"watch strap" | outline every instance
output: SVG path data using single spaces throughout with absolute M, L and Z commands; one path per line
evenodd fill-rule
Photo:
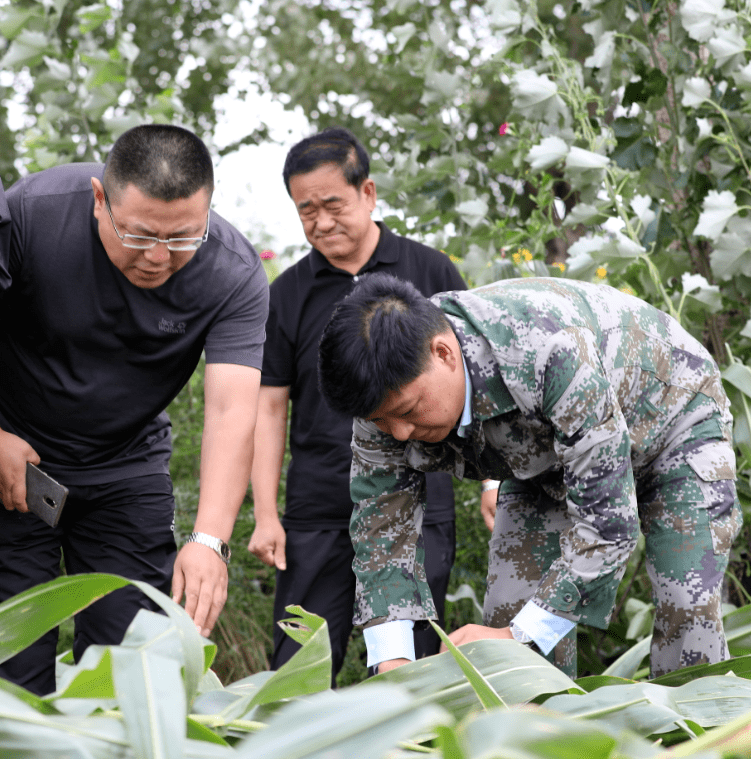
M 185 543 L 195 542 L 206 546 L 215 551 L 226 565 L 228 565 L 231 557 L 231 552 L 228 544 L 220 539 L 203 532 L 194 532 L 186 539 Z

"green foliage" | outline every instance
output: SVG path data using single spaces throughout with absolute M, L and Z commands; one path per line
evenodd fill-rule
M 192 127 L 209 139 L 217 118 L 213 100 L 230 88 L 230 74 L 249 43 L 247 35 L 230 33 L 240 0 L 175 0 L 168 2 L 129 0 L 125 3 L 90 3 L 79 0 L 8 0 L 0 3 L 0 136 L 4 149 L 0 158 L 0 178 L 7 187 L 23 172 L 40 170 L 64 162 L 102 160 L 114 139 L 127 128 L 146 121 L 179 123 Z M 8 123 L 9 106 L 21 112 L 22 127 L 13 132 Z M 268 135 L 264 126 L 244 140 L 257 141 Z
M 161 606 L 166 615 L 141 610 L 119 646 L 90 646 L 78 664 L 60 663 L 57 691 L 42 698 L 0 679 L 0 752 L 4 756 L 130 757 L 167 759 L 253 757 L 287 759 L 330 756 L 370 758 L 423 755 L 446 759 L 511 756 L 525 759 L 612 758 L 700 756 L 706 759 L 744 755 L 751 751 L 751 657 L 747 656 L 719 665 L 697 667 L 650 683 L 599 677 L 577 684 L 528 648 L 512 640 L 482 640 L 400 668 L 336 692 L 330 690 L 331 653 L 325 621 L 297 607 L 289 607 L 291 631 L 303 647 L 278 673 L 263 672 L 223 686 L 211 669 L 216 647 L 198 634 L 190 617 L 167 597 L 143 583 L 133 583 Z M 79 575 L 38 586 L 0 605 L 1 661 L 127 580 L 111 575 Z M 751 606 L 738 611 L 743 620 L 751 619 Z

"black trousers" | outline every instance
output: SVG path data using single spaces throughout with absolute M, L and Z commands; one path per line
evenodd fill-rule
M 176 549 L 174 534 L 174 502 L 171 480 L 167 475 L 150 475 L 97 486 L 72 487 L 58 526 L 53 529 L 32 513 L 25 514 L 0 508 L 0 601 L 59 576 L 62 556 L 67 575 L 94 572 L 110 573 L 146 582 L 169 595 Z M 73 651 L 77 662 L 89 644 L 119 644 L 139 608 L 160 609 L 132 585 L 107 595 L 76 615 Z M 54 629 L 16 656 L 0 665 L 0 676 L 18 684 L 39 695 L 45 695 L 55 690 L 55 661 L 58 631 Z
M 327 620 L 332 650 L 332 680 L 341 671 L 351 630 L 355 596 L 355 577 L 352 567 L 354 553 L 348 530 L 297 531 L 288 529 L 286 547 L 287 570 L 276 572 L 276 587 L 274 609 L 274 650 L 270 666 L 274 671 L 288 661 L 301 646 L 280 629 L 276 622 L 289 616 L 285 610 L 286 605 L 297 604 Z M 455 556 L 455 523 L 451 521 L 423 526 L 425 546 L 426 573 L 439 617 L 439 624 L 443 625 L 446 593 Z M 440 640 L 431 627 L 415 630 L 416 658 L 432 655 L 438 652 Z

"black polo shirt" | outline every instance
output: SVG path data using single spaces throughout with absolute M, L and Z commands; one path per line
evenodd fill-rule
M 376 250 L 356 276 L 336 268 L 316 249 L 281 274 L 271 285 L 269 318 L 267 323 L 261 384 L 280 387 L 289 386 L 292 405 L 290 433 L 291 460 L 286 483 L 286 509 L 282 524 L 288 529 L 347 529 L 353 506 L 349 491 L 349 477 L 351 458 L 352 419 L 330 410 L 319 393 L 317 377 L 318 343 L 336 303 L 350 293 L 360 274 L 382 271 L 412 282 L 425 296 L 449 290 L 465 290 L 466 285 L 448 256 L 434 249 L 392 233 L 382 222 L 377 222 L 381 232 Z M 425 516 L 426 524 L 454 520 L 453 485 L 450 474 L 434 473 L 428 476 L 428 506 Z

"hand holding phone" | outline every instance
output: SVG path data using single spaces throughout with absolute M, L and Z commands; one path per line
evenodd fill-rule
M 29 510 L 36 514 L 52 527 L 57 526 L 69 491 L 66 487 L 60 484 L 33 464 L 27 462 L 26 477 L 26 485 L 27 491 L 26 500 Z

